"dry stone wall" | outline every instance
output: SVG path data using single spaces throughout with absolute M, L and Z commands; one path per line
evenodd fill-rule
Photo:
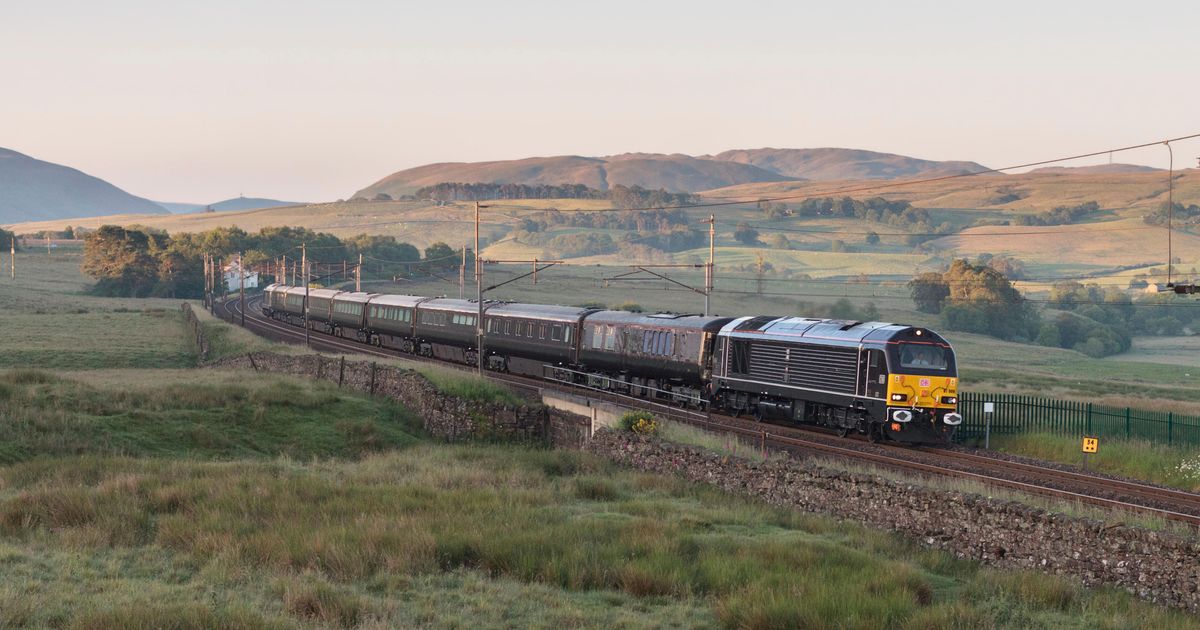
M 182 302 L 181 308 L 184 318 L 192 332 L 193 338 L 197 351 L 198 357 L 198 361 L 202 363 L 207 360 L 209 353 L 209 343 L 202 324 L 196 315 L 191 305 L 186 302 Z
M 366 361 L 354 361 L 312 354 L 290 356 L 271 353 L 253 353 L 218 361 L 208 366 L 214 368 L 236 368 L 301 376 L 333 382 L 341 387 L 373 395 L 385 396 L 403 404 L 422 419 L 425 428 L 432 436 L 449 441 L 476 439 L 508 441 L 549 442 L 560 445 L 578 447 L 586 436 L 575 429 L 586 424 L 586 420 L 536 403 L 517 405 L 471 400 L 443 393 L 422 375 L 416 372 Z
M 1153 602 L 1200 612 L 1200 543 L 1175 535 L 1062 515 L 1013 502 L 911 485 L 877 476 L 836 471 L 799 460 L 753 462 L 626 432 L 597 430 L 586 449 L 639 470 L 672 474 L 786 507 L 827 514 L 902 533 L 929 545 L 995 566 L 1038 570 L 1077 577 L 1087 584 L 1112 583 Z

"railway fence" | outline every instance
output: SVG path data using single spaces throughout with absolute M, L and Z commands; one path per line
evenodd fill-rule
M 1011 435 L 1036 432 L 1058 435 L 1137 439 L 1169 445 L 1200 445 L 1200 417 L 1176 413 L 1101 405 L 1088 402 L 1053 399 L 1019 395 L 976 392 L 961 392 L 959 398 L 959 409 L 964 419 L 956 435 L 958 441 L 969 441 L 984 437 L 987 421 L 983 406 L 987 402 L 994 403 L 990 431 L 992 435 Z

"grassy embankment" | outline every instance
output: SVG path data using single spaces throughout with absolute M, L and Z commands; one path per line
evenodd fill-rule
M 3 416 L 16 430 L 0 478 L 0 554 L 7 577 L 0 586 L 0 609 L 7 625 L 87 627 L 223 627 L 566 626 L 895 627 L 1188 625 L 1189 618 L 1153 608 L 1117 591 L 1088 592 L 1072 582 L 1038 574 L 992 571 L 878 532 L 762 505 L 674 479 L 623 470 L 583 454 L 497 446 L 442 446 L 422 443 L 411 419 L 392 403 L 346 395 L 329 386 L 244 374 L 213 374 L 197 387 L 183 387 L 197 373 L 171 370 L 149 385 L 141 372 L 98 376 L 89 384 L 34 371 L 4 372 Z
M 1088 469 L 1138 479 L 1200 493 L 1200 447 L 1175 447 L 1138 440 L 1102 439 L 1098 453 L 1089 456 Z M 1081 442 L 1080 438 L 1042 434 L 993 437 L 993 447 L 1000 451 L 1077 466 L 1082 464 Z

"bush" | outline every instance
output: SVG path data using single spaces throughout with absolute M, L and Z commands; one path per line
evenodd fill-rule
M 625 413 L 620 419 L 618 424 L 621 429 L 644 435 L 652 435 L 656 433 L 658 429 L 658 424 L 653 415 L 648 412 L 639 410 Z

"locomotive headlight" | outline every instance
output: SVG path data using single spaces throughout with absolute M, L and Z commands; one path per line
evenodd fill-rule
M 943 396 L 940 401 L 944 404 L 957 404 L 957 396 Z
M 950 426 L 956 426 L 962 424 L 962 416 L 957 413 L 946 414 L 943 418 L 943 423 Z
M 905 394 L 895 393 L 890 395 L 890 400 L 900 402 L 907 400 L 907 395 Z
M 905 409 L 901 409 L 892 411 L 892 419 L 897 422 L 904 423 L 910 422 L 913 417 L 912 411 Z

